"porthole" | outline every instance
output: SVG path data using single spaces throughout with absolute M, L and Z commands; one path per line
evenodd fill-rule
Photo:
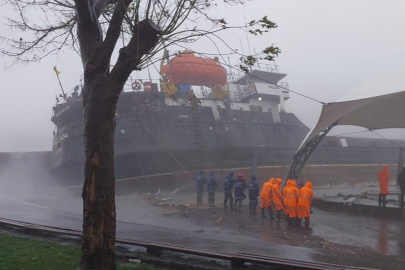
M 121 130 L 120 128 L 120 133 L 123 134 L 127 131 L 123 128 Z

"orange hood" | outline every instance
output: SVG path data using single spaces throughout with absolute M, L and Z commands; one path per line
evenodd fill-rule
M 307 181 L 305 187 L 311 189 L 312 189 L 312 182 L 311 181 Z

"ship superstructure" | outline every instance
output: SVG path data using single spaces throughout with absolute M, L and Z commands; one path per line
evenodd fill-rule
M 187 52 L 172 59 L 165 58 L 166 66 L 162 61 L 161 70 L 162 78 L 158 84 L 150 81 L 131 81 L 129 89 L 124 89 L 118 101 L 116 115 L 115 150 L 116 179 L 122 178 L 197 169 L 232 168 L 251 166 L 253 151 L 260 147 L 259 164 L 264 165 L 288 164 L 291 158 L 309 130 L 295 115 L 286 111 L 285 103 L 290 97 L 287 83 L 280 83 L 287 74 L 266 70 L 254 70 L 228 83 L 223 67 L 214 59 L 207 61 Z M 52 121 L 56 124 L 53 143 L 53 166 L 55 172 L 81 183 L 84 161 L 83 136 L 83 116 L 80 92 L 80 87 L 76 87 L 71 96 L 54 107 Z M 342 141 L 337 138 L 332 138 L 320 147 L 320 155 L 312 157 L 315 163 L 326 159 L 330 163 L 345 161 L 344 154 L 325 159 L 322 150 L 340 148 L 347 152 L 347 147 L 337 144 Z M 327 145 L 332 141 L 336 146 Z

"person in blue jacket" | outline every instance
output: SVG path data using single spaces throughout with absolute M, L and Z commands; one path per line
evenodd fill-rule
M 207 185 L 208 197 L 209 207 L 215 207 L 215 190 L 218 186 L 216 179 L 214 176 L 214 171 L 213 173 L 211 170 L 210 175 L 207 181 Z
M 243 174 L 240 173 L 235 183 L 234 195 L 235 199 L 234 206 L 235 211 L 237 211 L 242 212 L 241 205 L 242 205 L 242 201 L 246 198 L 246 194 L 245 196 L 244 191 L 245 190 L 247 186 L 246 181 L 243 175 Z
M 231 211 L 233 208 L 233 202 L 232 189 L 234 185 L 235 181 L 233 178 L 234 175 L 233 172 L 230 172 L 228 176 L 225 178 L 224 187 L 224 208 L 227 208 L 227 203 L 229 199 Z
M 258 205 L 259 187 L 256 181 L 256 177 L 252 175 L 251 180 L 248 185 L 249 195 L 249 208 L 250 216 L 254 216 L 258 213 L 256 213 L 256 209 Z
M 197 205 L 202 205 L 202 201 L 204 189 L 204 185 L 206 181 L 204 176 L 204 172 L 202 169 L 197 177 L 196 182 L 197 201 Z

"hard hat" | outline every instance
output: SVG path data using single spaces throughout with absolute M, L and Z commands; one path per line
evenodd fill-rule
M 238 176 L 239 179 L 243 179 L 244 181 L 244 177 L 242 173 L 239 173 Z

